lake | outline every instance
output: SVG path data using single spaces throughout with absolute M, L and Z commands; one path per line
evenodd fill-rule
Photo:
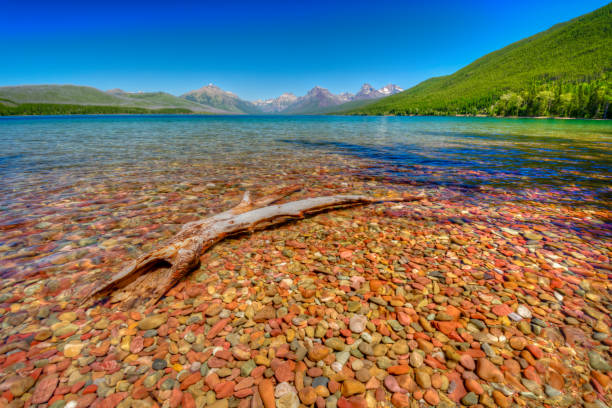
M 95 116 L 2 118 L 0 124 L 0 346 L 2 400 L 15 398 L 10 407 L 30 401 L 69 406 L 151 406 L 171 400 L 175 406 L 263 407 L 263 397 L 272 407 L 276 392 L 279 406 L 370 406 L 444 405 L 481 403 L 485 405 L 578 406 L 579 398 L 603 401 L 609 366 L 612 252 L 611 169 L 611 122 L 586 121 L 408 117 Z M 331 210 L 225 238 L 194 259 L 193 268 L 166 287 L 164 267 L 181 263 L 169 256 L 111 295 L 89 296 L 109 283 L 134 260 L 164 245 L 187 223 L 233 208 L 247 190 L 257 199 L 293 185 L 302 186 L 286 200 L 341 194 L 362 194 L 383 199 L 378 202 Z M 415 200 L 386 202 L 402 193 Z M 496 390 L 478 397 L 474 387 Z M 163 297 L 152 297 L 159 287 Z
M 53 260 L 68 253 L 76 260 L 92 256 L 86 248 L 108 249 L 116 246 L 135 230 L 140 235 L 131 253 L 136 253 L 140 245 L 169 237 L 184 222 L 227 208 L 246 188 L 256 192 L 280 184 L 298 183 L 306 186 L 305 194 L 372 191 L 383 188 L 405 191 L 424 191 L 463 199 L 479 205 L 501 201 L 608 208 L 612 190 L 612 122 L 606 121 L 431 117 L 221 116 L 85 116 L 81 117 L 13 117 L 0 119 L 0 244 L 5 276 L 18 272 L 31 273 L 44 266 L 54 270 Z

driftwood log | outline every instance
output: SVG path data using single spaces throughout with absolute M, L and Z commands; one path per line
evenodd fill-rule
M 269 205 L 301 189 L 297 186 L 291 186 L 280 190 L 252 202 L 249 192 L 245 193 L 241 202 L 230 210 L 196 221 L 185 224 L 177 234 L 162 246 L 140 257 L 110 278 L 107 282 L 102 282 L 101 287 L 95 287 L 83 303 L 109 296 L 111 303 L 120 303 L 119 307 L 129 308 L 143 306 L 149 307 L 155 304 L 176 284 L 199 265 L 201 255 L 218 242 L 229 236 L 261 229 L 292 219 L 298 219 L 308 215 L 328 210 L 369 203 L 414 201 L 424 198 L 423 196 L 377 198 L 360 195 L 337 195 L 309 198 L 277 205 Z

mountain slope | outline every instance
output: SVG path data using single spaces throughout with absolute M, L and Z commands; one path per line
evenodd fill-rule
M 201 104 L 178 97 L 165 92 L 146 92 L 130 93 L 117 90 L 112 90 L 107 92 L 122 99 L 128 104 L 139 107 L 144 107 L 149 109 L 180 108 L 188 109 L 194 112 L 225 113 L 229 112 L 207 105 Z
M 345 111 L 370 104 L 373 100 L 395 93 L 399 92 L 403 90 L 392 83 L 378 90 L 366 83 L 361 88 L 359 92 L 355 95 L 347 92 L 337 95 L 333 94 L 327 89 L 316 86 L 305 95 L 299 98 L 285 109 L 280 112 L 282 114 L 307 114 L 311 115 L 324 114 L 335 112 L 340 110 Z
M 182 113 L 228 113 L 208 106 L 185 100 L 164 92 L 138 93 L 129 93 L 116 89 L 106 92 L 88 86 L 60 85 L 28 85 L 18 86 L 0 87 L 0 104 L 12 107 L 25 105 L 18 111 L 29 112 L 64 112 L 68 113 L 77 112 L 123 113 L 138 112 L 147 113 L 147 110 L 162 110 L 166 112 L 176 111 Z
M 181 98 L 201 104 L 211 106 L 215 108 L 234 113 L 243 114 L 257 114 L 262 112 L 255 104 L 241 99 L 236 95 L 230 92 L 224 90 L 212 84 L 210 84 L 199 89 L 191 91 L 180 96 Z
M 376 99 L 395 94 L 403 91 L 403 89 L 393 84 L 389 84 L 378 90 L 377 90 L 369 84 L 365 82 L 362 86 L 358 93 L 352 98 L 349 100 Z
M 280 112 L 284 110 L 289 106 L 297 101 L 298 97 L 297 97 L 292 93 L 283 93 L 280 97 L 264 100 L 258 100 L 253 102 L 262 112 L 267 113 L 275 113 Z
M 281 112 L 284 114 L 314 114 L 318 113 L 320 109 L 341 104 L 343 102 L 343 98 L 337 95 L 332 94 L 329 90 L 315 85 L 306 95 L 298 98 L 296 102 L 291 105 L 286 109 Z
M 337 105 L 321 108 L 320 108 L 310 114 L 322 115 L 331 114 L 337 114 L 342 115 L 346 114 L 351 111 L 359 108 L 363 108 L 377 101 L 377 99 L 356 99 Z
M 84 86 L 64 85 L 26 85 L 24 86 L 14 86 L 0 87 L 0 98 L 12 101 L 17 104 L 28 103 L 51 103 L 58 104 L 65 103 L 70 104 L 93 105 L 122 105 L 126 102 L 119 97 L 104 92 L 96 88 Z
M 401 93 L 384 98 L 377 102 L 349 112 L 355 114 L 473 114 L 477 113 L 543 115 L 558 114 L 582 117 L 603 117 L 610 99 L 612 60 L 612 3 L 602 8 L 515 43 L 484 56 L 451 75 L 429 79 Z

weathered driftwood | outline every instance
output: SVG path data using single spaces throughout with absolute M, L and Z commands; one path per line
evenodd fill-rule
M 394 202 L 419 200 L 424 197 L 375 198 L 361 195 L 338 195 L 309 198 L 277 205 L 269 205 L 298 190 L 296 185 L 281 190 L 253 202 L 248 192 L 244 196 L 241 202 L 232 209 L 201 220 L 188 223 L 183 226 L 180 232 L 159 248 L 143 255 L 116 274 L 99 288 L 95 288 L 85 301 L 110 295 L 112 303 L 121 303 L 124 307 L 149 306 L 154 304 L 185 276 L 198 266 L 202 253 L 227 236 L 260 229 L 291 219 L 301 218 L 307 215 L 330 209 L 377 202 Z

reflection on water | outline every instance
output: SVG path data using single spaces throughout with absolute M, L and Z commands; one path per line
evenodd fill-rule
M 489 184 L 514 189 L 533 187 L 546 187 L 564 190 L 577 188 L 589 190 L 602 200 L 609 199 L 609 187 L 612 165 L 612 157 L 609 153 L 610 143 L 551 137 L 530 137 L 517 139 L 513 136 L 495 134 L 441 133 L 437 132 L 430 135 L 432 139 L 453 137 L 444 143 L 401 142 L 382 145 L 365 141 L 360 144 L 332 141 L 318 141 L 285 139 L 279 141 L 310 149 L 325 150 L 371 160 L 374 164 L 368 173 L 387 177 L 406 178 L 423 183 L 437 182 L 448 185 L 478 185 Z M 581 196 L 574 196 L 577 201 Z

